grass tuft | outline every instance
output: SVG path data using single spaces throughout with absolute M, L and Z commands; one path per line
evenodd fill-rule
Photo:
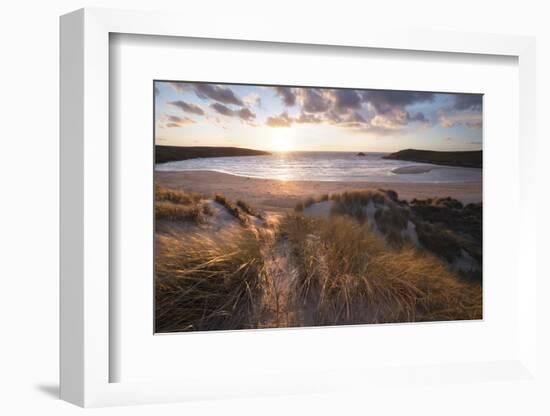
M 298 274 L 293 291 L 296 304 L 302 305 L 304 325 L 324 325 L 471 319 L 481 319 L 481 287 L 462 282 L 437 258 L 408 246 L 398 250 L 391 249 L 366 226 L 362 226 L 347 217 L 334 217 L 325 220 L 293 215 L 285 218 L 280 229 L 281 236 L 290 242 L 292 249 L 292 258 L 298 270 Z
M 157 332 L 175 332 L 180 331 L 254 328 L 256 324 L 255 300 L 260 292 L 262 278 L 264 271 L 264 262 L 261 253 L 261 241 L 250 230 L 239 228 L 232 228 L 213 236 L 201 234 L 193 234 L 181 239 L 170 236 L 157 235 L 158 246 L 156 259 L 155 322 Z
M 236 200 L 236 204 L 242 211 L 251 216 L 253 216 L 263 221 L 264 217 L 264 216 L 249 204 L 247 202 L 240 200 Z
M 307 208 L 318 202 L 321 202 L 316 199 L 312 197 L 308 197 L 304 202 L 304 208 Z
M 244 211 L 238 206 L 234 204 L 227 198 L 221 194 L 216 194 L 214 200 L 221 205 L 232 215 L 236 218 L 243 224 L 248 224 L 249 220 L 247 216 L 245 211 Z
M 158 183 L 155 187 L 155 201 L 164 201 L 171 202 L 177 204 L 194 204 L 200 202 L 201 198 L 200 194 L 189 192 L 179 191 L 161 187 Z
M 161 201 L 155 203 L 155 215 L 157 220 L 165 220 L 177 222 L 191 222 L 197 224 L 205 223 L 205 214 L 202 206 L 198 204 L 190 205 L 175 204 L 170 202 Z
M 156 185 L 155 190 L 155 216 L 157 220 L 164 220 L 176 222 L 190 222 L 196 224 L 200 224 L 205 222 L 206 216 L 212 215 L 210 207 L 202 203 L 202 199 L 199 194 L 173 190 Z
M 407 241 L 403 236 L 402 232 L 407 226 L 409 219 L 409 211 L 398 206 L 392 207 L 394 208 L 384 209 L 380 208 L 376 210 L 374 217 L 378 228 L 386 237 L 387 241 L 393 246 L 400 247 Z

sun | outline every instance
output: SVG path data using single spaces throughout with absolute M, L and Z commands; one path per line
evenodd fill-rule
M 288 152 L 293 150 L 293 140 L 291 132 L 286 128 L 278 128 L 276 129 L 272 129 L 271 135 L 270 146 L 271 150 L 278 152 Z
M 287 152 L 291 150 L 292 146 L 290 141 L 288 137 L 284 137 L 273 141 L 271 146 L 273 151 L 280 152 Z

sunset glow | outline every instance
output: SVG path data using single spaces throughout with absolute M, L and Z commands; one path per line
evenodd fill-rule
M 294 150 L 292 137 L 292 131 L 289 129 L 271 129 L 270 136 L 271 137 L 270 142 L 269 150 L 277 152 L 286 152 Z

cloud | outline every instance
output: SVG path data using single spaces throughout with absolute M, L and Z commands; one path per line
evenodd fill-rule
M 256 115 L 248 108 L 245 107 L 237 111 L 236 112 L 236 113 L 242 120 L 246 121 L 250 121 L 256 118 Z
M 406 123 L 407 118 L 406 116 L 406 112 L 399 111 L 395 111 L 390 114 L 378 114 L 374 116 L 369 125 L 376 127 L 390 130 L 394 130 L 398 129 L 403 128 Z
M 482 129 L 482 94 L 453 94 L 453 103 L 439 109 L 438 112 L 438 121 L 441 126 L 445 128 L 450 128 L 458 126 L 464 126 L 471 129 Z
M 356 90 L 346 89 L 337 89 L 335 90 L 330 90 L 327 94 L 333 101 L 334 110 L 340 113 L 344 113 L 349 111 L 360 108 L 362 103 L 362 98 Z
M 482 127 L 482 122 L 481 117 L 479 120 L 467 121 L 465 123 L 466 127 L 474 129 L 481 129 Z
M 384 130 L 393 131 L 404 128 L 408 123 L 429 123 L 423 112 L 410 113 L 404 109 L 404 104 L 434 99 L 430 96 L 408 93 L 404 95 L 390 95 L 379 94 L 370 97 L 379 107 L 383 112 L 377 113 L 373 104 L 372 109 L 363 107 L 363 100 L 362 91 L 343 89 L 295 88 L 294 92 L 301 107 L 300 113 L 294 117 L 285 112 L 279 115 L 267 118 L 266 125 L 273 127 L 290 127 L 293 123 L 304 124 L 313 124 L 324 123 L 345 128 L 379 133 Z
M 368 117 L 364 115 L 357 111 L 349 110 L 343 114 L 333 109 L 331 109 L 322 114 L 323 119 L 327 122 L 331 124 L 345 124 L 347 128 L 351 123 L 367 123 L 373 117 Z
M 365 91 L 345 89 L 295 88 L 293 93 L 301 107 L 301 112 L 296 118 L 279 116 L 271 118 L 268 125 L 279 127 L 288 126 L 292 123 L 318 123 L 325 122 L 329 124 L 349 128 L 358 128 L 363 130 L 376 131 L 401 129 L 409 123 L 430 123 L 424 113 L 420 112 L 411 113 L 405 109 L 407 106 L 422 102 L 433 101 L 434 93 L 391 91 Z
M 362 91 L 363 101 L 370 104 L 378 114 L 384 114 L 389 113 L 398 109 L 402 110 L 407 106 L 419 103 L 433 101 L 435 94 L 430 92 L 395 91 L 370 90 L 372 91 Z
M 355 111 L 350 114 L 346 121 L 349 122 L 365 123 L 367 120 L 361 114 L 356 111 Z
M 481 111 L 482 107 L 482 94 L 456 94 L 453 109 L 458 110 L 464 110 Z
M 289 116 L 287 111 L 275 116 L 268 117 L 266 121 L 266 125 L 277 128 L 282 127 L 290 127 L 293 123 L 304 124 L 317 124 L 322 123 L 326 120 L 320 116 L 313 114 L 302 112 L 295 117 Z
M 358 127 L 367 122 L 363 116 L 356 112 L 341 116 L 332 111 L 328 111 L 324 113 L 313 114 L 302 111 L 296 116 L 292 117 L 286 111 L 276 116 L 268 117 L 266 124 L 271 127 L 290 127 L 293 123 L 302 124 L 316 124 L 325 123 L 341 125 L 344 127 Z
M 196 122 L 192 119 L 188 117 L 180 117 L 172 115 L 165 115 L 164 114 L 163 119 L 165 123 L 164 126 L 169 128 L 180 127 L 190 124 L 195 124 Z
M 460 125 L 472 129 L 481 128 L 481 113 L 473 110 L 480 106 L 479 96 L 471 95 L 456 99 L 450 106 L 442 107 L 436 113 L 433 102 L 438 94 L 429 92 L 365 90 L 340 89 L 273 87 L 286 105 L 299 105 L 299 112 L 293 116 L 286 112 L 268 117 L 265 122 L 267 126 L 276 128 L 289 127 L 295 124 L 319 124 L 323 123 L 357 132 L 384 135 L 405 131 L 410 128 L 425 128 L 438 123 L 446 129 Z M 415 111 L 419 104 L 424 104 L 421 111 Z M 460 111 L 454 107 L 467 108 Z
M 220 114 L 230 117 L 234 115 L 234 111 L 228 107 L 222 104 L 218 103 L 211 103 L 210 106 L 211 108 Z
M 407 120 L 413 122 L 426 122 L 428 121 L 425 116 L 422 112 L 417 112 L 416 114 L 412 115 L 408 112 L 407 113 Z
M 245 107 L 238 110 L 234 110 L 222 104 L 218 103 L 210 103 L 210 107 L 218 113 L 225 116 L 230 117 L 237 117 L 244 121 L 251 121 L 257 117 L 249 108 Z
M 332 88 L 269 86 L 249 90 L 246 96 L 240 97 L 241 90 L 228 85 L 217 84 L 173 82 L 169 84 L 178 92 L 194 92 L 199 98 L 210 101 L 205 105 L 193 104 L 193 99 L 171 101 L 167 103 L 186 113 L 203 116 L 212 121 L 215 112 L 222 120 L 222 125 L 228 121 L 223 117 L 232 117 L 251 126 L 256 126 L 261 123 L 274 128 L 289 127 L 295 124 L 323 124 L 346 129 L 355 132 L 364 132 L 380 135 L 404 132 L 414 129 L 421 129 L 438 124 L 446 129 L 458 126 L 470 129 L 480 129 L 482 125 L 482 94 L 442 94 L 427 92 L 403 91 L 364 90 Z M 264 94 L 268 91 L 274 92 L 288 110 L 281 112 L 281 104 L 277 103 L 275 112 L 262 116 L 267 109 Z M 164 127 L 173 127 L 196 122 L 186 117 L 179 120 L 164 120 Z M 254 112 L 263 106 L 261 117 Z
M 382 113 L 376 113 L 371 120 L 371 125 L 379 127 L 394 130 L 404 128 L 411 123 L 420 123 L 427 126 L 430 122 L 422 112 L 417 112 L 413 114 L 399 107 L 395 107 L 391 109 L 393 110 Z
M 287 112 L 284 112 L 280 114 L 280 115 L 267 118 L 266 124 L 271 127 L 290 127 L 292 124 L 294 120 L 290 117 L 289 116 Z
M 439 116 L 438 121 L 441 126 L 445 128 L 451 128 L 456 127 L 462 125 L 468 128 L 474 129 L 478 129 L 482 128 L 482 116 L 480 112 L 461 112 L 447 113 L 443 111 Z
M 451 128 L 458 124 L 457 123 L 456 120 L 454 120 L 445 115 L 441 115 L 438 120 L 440 125 L 445 128 Z
M 296 102 L 296 96 L 292 88 L 288 87 L 274 87 L 276 94 L 282 98 L 284 104 L 289 107 L 294 106 Z
M 238 106 L 245 106 L 242 100 L 236 96 L 230 88 L 219 85 L 207 84 L 200 84 L 195 84 L 194 87 L 195 92 L 199 98 L 206 99 L 211 99 L 220 103 L 227 104 L 232 104 Z
M 178 93 L 194 90 L 197 96 L 202 99 L 210 99 L 225 104 L 230 104 L 238 106 L 245 106 L 244 102 L 228 87 L 221 85 L 202 83 L 172 82 L 167 83 Z
M 204 113 L 203 109 L 199 106 L 195 104 L 186 102 L 181 100 L 177 100 L 179 101 L 172 101 L 167 103 L 178 108 L 185 112 L 187 112 L 199 115 L 204 115 Z
M 189 84 L 184 82 L 170 82 L 169 85 L 177 92 L 183 92 L 187 90 L 189 90 Z
M 243 102 L 248 106 L 251 107 L 258 106 L 256 107 L 261 107 L 262 103 L 261 98 L 257 93 L 253 92 L 252 92 L 243 98 Z
M 318 113 L 323 112 L 329 109 L 330 105 L 330 101 L 323 95 L 321 90 L 316 88 L 300 88 L 298 96 L 300 102 L 302 106 L 303 111 L 310 113 Z
M 388 128 L 370 123 L 362 124 L 364 123 L 350 123 L 350 127 L 352 127 L 351 132 L 359 134 L 363 134 L 366 133 L 370 134 L 374 134 L 378 136 L 386 136 L 391 135 L 396 133 L 395 129 Z
M 309 114 L 302 112 L 293 120 L 297 123 L 304 124 L 315 124 L 322 123 L 323 119 L 320 117 L 313 114 Z
M 344 121 L 342 117 L 335 111 L 331 109 L 322 114 L 323 119 L 327 122 L 331 124 L 338 124 L 343 122 Z

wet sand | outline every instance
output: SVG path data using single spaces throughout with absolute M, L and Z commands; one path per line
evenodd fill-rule
M 155 171 L 155 180 L 159 185 L 175 189 L 196 192 L 209 196 L 220 193 L 233 200 L 241 199 L 258 208 L 273 212 L 282 212 L 292 210 L 298 202 L 308 197 L 334 193 L 339 193 L 349 190 L 373 188 L 391 189 L 397 192 L 400 198 L 409 200 L 414 198 L 423 199 L 433 197 L 451 197 L 459 200 L 464 203 L 480 202 L 482 197 L 482 182 L 446 183 L 363 182 L 293 181 L 251 178 L 210 171 Z
M 429 172 L 435 168 L 428 166 L 404 166 L 406 167 L 401 167 L 393 169 L 392 172 L 398 174 L 416 174 L 425 173 Z

